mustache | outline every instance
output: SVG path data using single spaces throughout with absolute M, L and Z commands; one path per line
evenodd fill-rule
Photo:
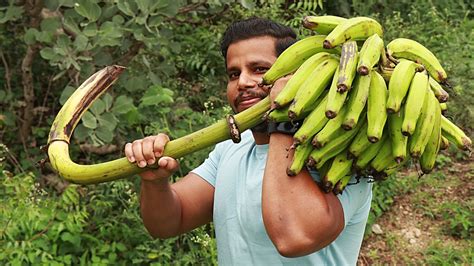
M 263 99 L 269 95 L 269 91 L 268 90 L 254 89 L 248 89 L 248 90 L 240 92 L 239 93 L 234 102 L 234 106 L 238 106 L 243 100 L 244 94 L 246 98 L 247 97 L 258 98 Z

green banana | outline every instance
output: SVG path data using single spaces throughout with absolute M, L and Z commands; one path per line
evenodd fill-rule
M 342 194 L 343 191 L 348 184 L 352 177 L 352 175 L 346 175 L 339 180 L 334 187 L 333 192 L 335 195 Z
M 406 95 L 409 88 L 411 82 L 419 65 L 412 61 L 408 60 L 401 60 L 396 66 L 394 70 L 390 79 L 389 86 L 389 94 L 387 102 L 387 112 L 391 113 L 395 113 L 399 111 L 402 102 Z
M 351 130 L 358 122 L 360 116 L 365 107 L 367 101 L 371 79 L 371 74 L 364 76 L 358 76 L 355 82 L 354 88 L 350 92 L 349 99 L 347 105 L 348 110 L 345 115 L 342 126 L 345 130 Z
M 442 115 L 441 120 L 442 135 L 447 138 L 450 142 L 454 143 L 460 149 L 466 150 L 470 150 L 471 145 L 472 147 L 472 142 L 470 138 L 458 127 L 448 119 Z
M 321 148 L 337 134 L 341 134 L 342 129 L 341 126 L 343 119 L 347 109 L 348 108 L 344 107 L 341 110 L 341 116 L 337 116 L 336 118 L 329 120 L 319 132 L 313 137 L 312 144 L 317 148 Z
M 414 133 L 416 125 L 421 113 L 422 106 L 427 94 L 427 90 L 429 90 L 428 75 L 429 74 L 425 71 L 421 72 L 418 72 L 415 74 L 410 86 L 407 98 L 405 104 L 405 113 L 401 129 L 403 134 L 406 136 L 410 136 Z
M 273 109 L 269 110 L 265 116 L 263 118 L 264 120 L 267 119 L 274 122 L 286 122 L 291 120 L 288 116 L 289 105 L 285 107 L 280 109 Z M 301 112 L 300 116 L 299 116 L 291 121 L 303 119 L 305 117 L 310 113 L 315 106 L 319 106 L 317 104 L 313 104 L 315 105 L 310 106 Z
M 302 124 L 299 129 L 295 133 L 293 137 L 295 145 L 302 144 L 308 142 L 311 138 L 325 126 L 328 120 L 324 113 L 324 107 L 328 99 L 327 94 L 323 99 L 304 120 Z
M 370 163 L 370 167 L 377 172 L 382 172 L 386 169 L 387 169 L 398 166 L 398 164 L 395 160 L 392 154 L 392 148 L 391 141 L 386 141 L 385 143 Z
M 372 71 L 371 76 L 371 81 L 369 91 L 367 106 L 367 117 L 368 125 L 367 136 L 369 141 L 373 143 L 377 142 L 381 138 L 385 124 L 387 119 L 386 106 L 387 94 L 388 96 L 387 87 L 385 81 L 381 75 L 377 71 Z
M 359 57 L 358 52 L 357 41 L 348 41 L 342 44 L 341 54 L 339 66 L 337 88 L 337 92 L 342 93 L 348 91 L 351 87 L 353 80 L 356 75 L 356 69 Z
M 360 128 L 363 123 L 364 125 L 365 121 L 358 124 L 353 130 L 347 131 L 340 131 L 338 135 L 332 139 L 323 147 L 319 149 L 314 149 L 309 156 L 307 164 L 318 169 L 321 168 L 324 163 L 338 154 L 344 150 L 348 147 Z
M 326 35 L 330 33 L 334 28 L 348 19 L 336 16 L 326 15 L 324 16 L 305 16 L 303 19 L 303 27 L 315 31 L 320 34 Z
M 439 103 L 441 110 L 442 114 L 444 115 L 446 114 L 448 110 L 448 106 L 446 102 L 442 103 Z
M 443 88 L 434 78 L 430 77 L 429 76 L 429 81 L 430 87 L 433 91 L 435 95 L 440 103 L 444 103 L 448 101 L 449 97 L 449 95 Z
M 418 159 L 421 155 L 425 149 L 432 131 L 434 127 L 435 117 L 442 114 L 436 114 L 436 109 L 439 104 L 432 91 L 427 89 L 427 93 L 422 109 L 421 114 L 419 118 L 420 123 L 418 123 L 413 134 L 409 140 L 409 145 L 410 155 L 414 158 Z
M 288 116 L 292 119 L 299 116 L 306 107 L 316 101 L 323 92 L 333 76 L 339 62 L 331 57 L 316 67 L 310 75 L 301 86 L 297 92 L 293 101 L 289 109 Z
M 336 117 L 337 116 L 345 101 L 348 93 L 348 91 L 342 92 L 344 93 L 340 93 L 337 91 L 337 87 L 338 75 L 339 69 L 336 69 L 328 94 L 328 100 L 326 104 L 326 109 L 325 114 L 327 118 L 331 119 Z
M 306 60 L 315 54 L 321 52 L 335 53 L 339 54 L 341 49 L 325 49 L 322 45 L 326 35 L 317 35 L 315 36 L 310 36 L 298 41 L 286 49 L 276 60 L 272 66 L 263 76 L 262 80 L 261 85 L 269 85 L 274 83 L 278 79 L 297 70 Z
M 352 165 L 353 159 L 347 159 L 347 153 L 343 151 L 336 156 L 333 161 L 329 170 L 322 180 L 322 186 L 323 190 L 327 193 L 333 190 L 335 184 L 346 175 L 350 174 Z
M 449 148 L 450 144 L 449 140 L 444 136 L 442 134 L 441 139 L 440 148 L 441 150 L 445 150 Z
M 301 145 L 296 146 L 292 160 L 290 165 L 287 169 L 286 171 L 288 176 L 295 176 L 302 170 L 309 155 L 313 149 L 313 147 L 310 142 L 308 142 Z
M 421 63 L 435 80 L 442 83 L 447 80 L 447 75 L 445 71 L 442 67 L 435 55 L 425 47 L 419 43 L 413 40 L 404 38 L 398 38 L 391 41 L 387 46 L 388 54 L 396 58 L 403 58 L 412 60 Z
M 421 156 L 419 161 L 421 168 L 422 172 L 426 174 L 430 172 L 434 167 L 437 155 L 440 149 L 441 143 L 441 136 L 442 138 L 441 131 L 441 110 L 440 106 L 435 104 L 435 115 L 434 126 L 425 149 Z
M 276 109 L 289 105 L 294 98 L 298 90 L 314 69 L 330 57 L 330 54 L 326 52 L 319 52 L 308 59 L 302 64 L 288 81 L 285 86 L 277 96 L 274 100 L 274 105 Z
M 403 118 L 405 114 L 405 108 L 403 105 L 398 113 L 389 114 L 388 121 L 388 127 L 390 134 L 390 138 L 392 146 L 392 154 L 396 162 L 399 164 L 404 161 L 407 156 L 407 149 L 408 137 L 402 134 L 401 127 L 403 122 Z
M 337 26 L 328 34 L 324 41 L 324 47 L 328 49 L 333 48 L 349 40 L 363 40 L 374 34 L 383 35 L 383 29 L 381 25 L 375 20 L 370 18 L 364 17 L 357 17 L 348 19 Z
M 354 167 L 359 171 L 360 171 L 366 168 L 372 159 L 377 155 L 379 151 L 385 144 L 391 140 L 387 137 L 387 134 L 384 134 L 381 140 L 376 143 L 373 143 L 358 156 L 356 161 L 355 162 Z
M 383 40 L 378 34 L 374 34 L 365 41 L 360 51 L 359 56 L 359 61 L 357 67 L 357 72 L 361 75 L 367 75 L 378 62 L 379 62 L 381 55 L 385 53 Z
M 361 128 L 353 140 L 350 146 L 349 145 L 348 154 L 349 156 L 354 158 L 358 158 L 363 151 L 369 147 L 372 143 L 368 140 L 367 135 L 367 124 L 366 124 L 361 127 Z

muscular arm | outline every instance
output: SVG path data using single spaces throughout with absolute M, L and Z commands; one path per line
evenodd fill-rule
M 314 252 L 326 246 L 335 240 L 344 227 L 344 219 L 342 207 L 336 196 L 331 193 L 325 194 L 313 180 L 307 170 L 301 171 L 297 176 L 289 177 L 286 173 L 286 168 L 291 160 L 292 153 L 287 157 L 287 150 L 291 145 L 293 140 L 291 136 L 273 132 L 270 137 L 268 157 L 263 180 L 262 203 L 263 220 L 267 233 L 282 256 L 290 257 L 303 256 Z
M 141 185 L 140 200 L 141 215 L 145 226 L 149 232 L 153 237 L 166 238 L 175 236 L 189 231 L 199 226 L 209 223 L 212 219 L 212 213 L 214 192 L 214 188 L 208 183 L 196 174 L 191 173 L 174 184 L 170 184 L 167 179 L 161 179 L 154 181 L 149 181 L 143 180 Z
M 165 238 L 175 236 L 179 234 L 187 232 L 199 226 L 210 222 L 212 218 L 212 213 L 214 193 L 214 187 L 204 180 L 198 175 L 191 173 L 174 184 L 169 184 L 169 178 L 179 167 L 178 162 L 172 158 L 165 156 L 161 157 L 165 146 L 169 139 L 167 135 L 159 134 L 155 136 L 151 136 L 126 144 L 125 149 L 125 153 L 128 159 L 132 163 L 136 163 L 141 168 L 158 163 L 159 168 L 155 169 L 151 169 L 140 174 L 142 179 L 140 195 L 140 205 L 142 218 L 145 226 L 149 232 L 154 237 Z

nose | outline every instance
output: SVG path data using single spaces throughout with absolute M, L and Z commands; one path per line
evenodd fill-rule
M 254 88 L 258 83 L 258 78 L 254 76 L 249 73 L 246 73 L 242 72 L 239 77 L 238 84 L 238 86 L 239 90 L 243 90 L 251 88 Z

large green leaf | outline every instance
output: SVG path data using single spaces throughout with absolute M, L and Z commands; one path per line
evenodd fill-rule
M 113 97 L 108 93 L 106 93 L 106 94 L 102 96 L 102 99 L 105 105 L 106 112 L 107 111 L 109 111 L 112 105 L 113 101 Z
M 0 24 L 6 23 L 6 22 L 10 21 L 14 21 L 20 18 L 21 18 L 22 15 L 24 11 L 22 7 L 18 6 L 11 5 L 9 6 L 8 6 L 5 13 L 0 13 Z
M 133 1 L 129 0 L 118 0 L 117 5 L 117 6 L 121 12 L 128 16 L 133 17 L 135 16 L 137 10 L 136 9 L 136 5 Z
M 115 133 L 107 127 L 105 126 L 99 126 L 95 131 L 96 136 L 106 143 L 110 143 L 113 139 L 114 135 L 113 133 Z
M 49 31 L 54 33 L 55 32 L 61 27 L 61 23 L 59 18 L 57 17 L 48 17 L 50 18 L 46 18 L 41 21 L 40 27 L 42 31 Z
M 91 113 L 92 112 L 86 111 L 82 117 L 82 121 L 84 126 L 91 129 L 95 129 L 97 126 L 97 121 L 96 117 Z
M 85 141 L 87 138 L 92 132 L 92 130 L 88 128 L 87 128 L 82 124 L 80 124 L 75 128 L 74 133 L 74 137 L 78 139 L 78 141 Z
M 112 131 L 114 130 L 117 125 L 118 121 L 116 117 L 112 113 L 108 112 L 110 113 L 103 113 L 99 116 L 97 117 L 99 124 L 100 125 L 105 127 Z
M 67 85 L 69 86 L 66 86 L 61 94 L 59 101 L 61 105 L 65 105 L 64 104 L 70 96 L 74 93 L 75 89 L 74 87 Z
M 97 20 L 100 16 L 102 11 L 99 5 L 93 1 L 91 0 L 78 0 L 75 4 L 75 11 L 82 16 L 86 18 L 91 22 L 93 22 Z
M 83 51 L 87 50 L 88 43 L 88 39 L 85 35 L 81 34 L 77 35 L 73 43 L 77 51 Z
M 40 50 L 40 54 L 43 59 L 50 60 L 56 60 L 58 58 L 58 54 L 55 51 L 55 50 L 49 47 L 46 47 Z
M 123 114 L 128 112 L 133 109 L 134 109 L 133 100 L 133 99 L 128 97 L 124 95 L 118 96 L 112 108 L 112 112 L 119 114 Z
M 26 44 L 30 45 L 36 42 L 36 34 L 39 33 L 37 29 L 35 28 L 29 28 L 25 33 L 23 38 Z
M 106 108 L 104 101 L 101 99 L 96 99 L 95 101 L 90 108 L 90 111 L 97 116 L 101 114 L 105 111 L 105 106 Z

